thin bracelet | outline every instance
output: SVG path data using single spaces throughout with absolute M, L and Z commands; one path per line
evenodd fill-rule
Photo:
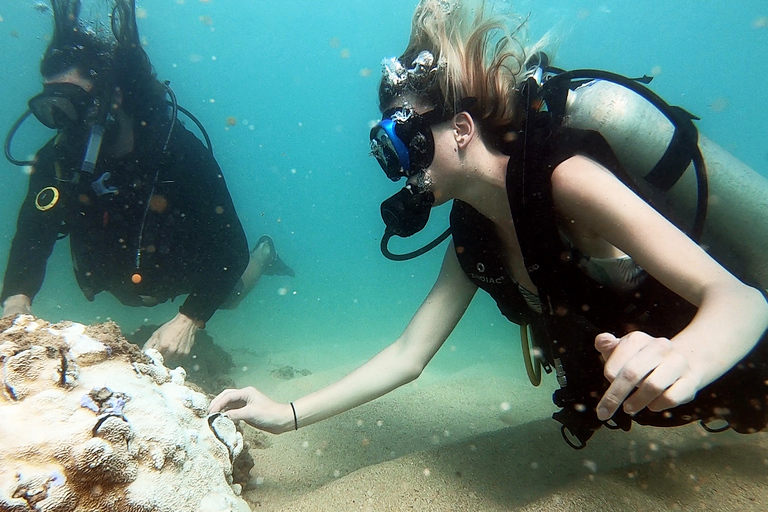
M 291 407 L 293 412 L 294 424 L 295 430 L 298 430 L 298 421 L 296 411 L 293 402 L 290 402 Z

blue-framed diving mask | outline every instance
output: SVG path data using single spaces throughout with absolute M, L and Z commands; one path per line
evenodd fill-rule
M 417 114 L 409 105 L 384 111 L 383 118 L 370 132 L 371 150 L 387 176 L 393 181 L 397 181 L 404 177 L 409 178 L 420 175 L 431 165 L 435 152 L 435 146 L 431 126 L 449 120 L 453 114 L 443 109 L 434 109 L 422 115 Z M 387 258 L 395 260 L 405 260 L 414 258 L 432 249 L 449 235 L 450 229 L 428 245 L 407 254 L 395 254 L 389 251 L 388 244 L 392 236 L 407 237 L 411 236 L 424 228 L 429 218 L 429 214 L 435 198 L 431 191 L 417 183 L 408 185 L 381 204 L 381 215 L 387 227 L 381 241 L 381 251 Z
M 431 126 L 446 121 L 452 117 L 451 113 L 443 109 L 434 109 L 424 114 L 417 114 L 410 105 L 390 109 L 384 112 L 382 120 L 373 127 L 370 133 L 371 154 L 375 157 L 389 179 L 397 181 L 404 177 L 408 178 L 414 176 L 428 168 L 434 158 L 435 148 Z

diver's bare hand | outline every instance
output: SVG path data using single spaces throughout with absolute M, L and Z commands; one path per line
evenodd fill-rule
M 31 307 L 31 302 L 30 298 L 22 294 L 16 294 L 18 295 L 9 296 L 5 301 L 4 300 L 2 318 L 10 317 L 14 317 L 21 314 L 32 314 Z
M 243 420 L 252 426 L 261 430 L 275 434 L 279 434 L 294 429 L 293 411 L 290 404 L 282 404 L 275 402 L 253 387 L 247 387 L 240 389 L 229 389 L 225 390 L 212 400 L 209 409 L 209 413 L 222 412 L 234 421 Z
M 157 329 L 145 344 L 143 349 L 153 348 L 161 352 L 165 357 L 169 358 L 188 355 L 194 344 L 195 336 L 198 328 L 194 321 L 185 315 L 178 313 L 174 318 Z
M 597 405 L 597 417 L 603 421 L 611 418 L 622 403 L 624 411 L 629 414 L 634 414 L 645 408 L 658 412 L 691 401 L 699 387 L 701 380 L 691 368 L 687 357 L 678 351 L 670 339 L 653 337 L 643 332 L 636 331 L 628 334 L 619 339 L 609 333 L 602 333 L 595 338 L 595 346 L 604 358 L 604 374 L 611 384 Z

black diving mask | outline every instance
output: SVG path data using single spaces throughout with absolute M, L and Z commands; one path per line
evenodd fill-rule
M 382 120 L 374 126 L 370 133 L 371 154 L 375 157 L 389 179 L 396 181 L 404 177 L 408 178 L 414 176 L 428 168 L 434 158 L 435 148 L 431 126 L 444 122 L 451 118 L 453 114 L 442 109 L 434 109 L 424 114 L 418 114 L 409 106 L 390 109 L 384 112 Z
M 80 171 L 90 174 L 94 174 L 107 126 L 114 118 L 111 113 L 113 102 L 85 90 L 80 86 L 70 83 L 49 83 L 44 85 L 44 91 L 28 101 L 29 110 L 41 123 L 50 128 L 65 131 L 83 131 L 88 133 L 81 165 Z M 6 156 L 9 155 L 10 140 L 6 141 Z
M 43 92 L 30 99 L 28 103 L 30 111 L 42 124 L 51 129 L 67 129 L 84 123 L 93 124 L 98 116 L 99 102 L 96 97 L 79 86 L 71 83 L 50 83 L 44 85 Z

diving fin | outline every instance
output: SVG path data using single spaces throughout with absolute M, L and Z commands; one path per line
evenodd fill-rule
M 270 254 L 274 256 L 271 261 L 264 266 L 263 274 L 270 275 L 277 275 L 295 277 L 295 271 L 290 267 L 280 258 L 275 249 L 273 240 L 267 235 L 263 235 L 258 241 L 252 252 L 252 253 L 258 250 L 263 243 L 267 243 L 269 246 Z

